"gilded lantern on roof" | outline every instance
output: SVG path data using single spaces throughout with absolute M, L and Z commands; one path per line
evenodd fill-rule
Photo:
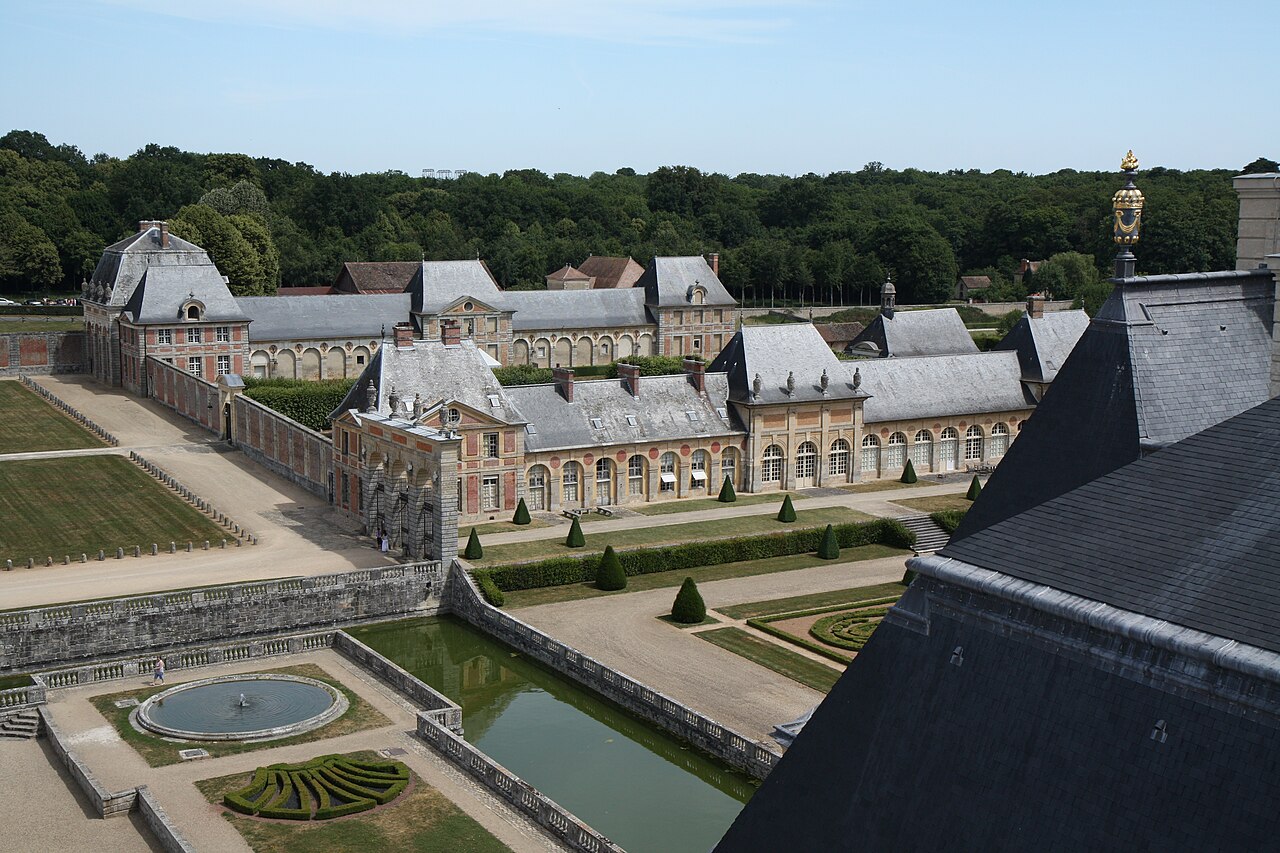
M 1142 193 L 1134 184 L 1134 178 L 1139 164 L 1131 149 L 1122 160 L 1121 169 L 1127 180 L 1125 186 L 1116 192 L 1113 198 L 1114 223 L 1113 228 L 1113 239 L 1115 243 L 1124 246 L 1128 246 L 1139 243 L 1144 199 Z

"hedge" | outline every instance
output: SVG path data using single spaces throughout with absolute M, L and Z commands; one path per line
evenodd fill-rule
M 502 607 L 505 603 L 505 596 L 487 573 L 479 571 L 474 573 L 480 593 L 489 604 L 495 607 Z
M 0 315 L 29 316 L 83 316 L 84 310 L 83 305 L 69 306 L 61 305 L 0 305 Z
M 696 583 L 692 577 L 686 577 L 681 586 L 674 600 L 670 616 L 677 622 L 683 624 L 698 624 L 706 619 L 706 610 L 705 603 L 697 588 Z
M 930 514 L 931 520 L 949 534 L 954 534 L 958 528 L 967 511 L 960 508 L 960 510 L 944 510 Z
M 245 378 L 246 396 L 279 413 L 311 429 L 319 431 L 327 430 L 330 426 L 329 415 L 340 406 L 356 380 L 352 379 L 337 379 L 312 381 L 304 380 Z
M 616 552 L 627 576 L 689 569 L 704 566 L 793 555 L 816 551 L 825 532 L 823 528 L 806 528 L 792 531 Z M 503 592 L 594 581 L 602 554 L 593 554 L 580 557 L 557 557 L 535 562 L 504 565 L 472 570 L 475 579 L 488 578 Z M 839 547 L 846 548 L 874 544 L 883 544 L 908 550 L 914 545 L 915 535 L 895 519 L 879 519 L 869 522 L 832 525 Z
M 279 764 L 257 769 L 249 785 L 224 795 L 223 804 L 237 812 L 268 818 L 298 820 L 322 820 L 362 811 L 395 799 L 407 786 L 410 776 L 407 766 L 399 762 L 375 763 L 358 761 L 335 755 L 326 755 L 301 764 Z M 298 806 L 289 805 L 296 791 Z
M 478 560 L 483 558 L 483 548 L 475 527 L 473 526 L 470 531 L 467 543 L 464 549 L 463 554 L 464 559 L 471 560 Z

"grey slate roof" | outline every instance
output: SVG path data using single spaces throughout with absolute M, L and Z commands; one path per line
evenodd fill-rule
M 174 323 L 183 318 L 183 305 L 194 298 L 203 304 L 202 321 L 239 321 L 250 319 L 238 305 L 216 267 L 206 259 L 204 263 L 179 266 L 158 265 L 148 268 L 135 288 L 129 301 L 121 313 L 139 324 Z
M 1017 352 L 1024 379 L 1037 382 L 1052 382 L 1089 324 L 1089 317 L 1082 309 L 1050 312 L 1036 319 L 1025 315 L 994 348 L 999 351 L 1012 350 Z
M 645 376 L 640 380 L 641 398 L 634 399 L 620 380 L 577 381 L 574 385 L 574 403 L 567 402 L 553 384 L 517 386 L 506 389 L 507 395 L 524 419 L 535 426 L 536 432 L 525 436 L 527 451 L 533 451 L 708 437 L 736 437 L 746 433 L 729 412 L 728 420 L 720 418 L 716 407 L 724 408 L 728 385 L 723 373 L 706 373 L 706 394 L 698 394 L 685 375 Z M 590 418 L 600 418 L 601 428 L 592 428 Z M 637 426 L 627 424 L 627 414 L 635 418 Z M 691 421 L 686 413 L 693 411 L 697 419 Z
M 152 226 L 106 248 L 89 280 L 85 297 L 111 306 L 122 307 L 128 303 L 143 275 L 150 267 L 211 264 L 206 251 L 194 244 L 170 234 L 168 248 L 160 248 L 160 227 Z
M 413 310 L 429 314 L 438 313 L 467 296 L 499 309 L 504 307 L 504 296 L 483 262 L 479 260 L 459 261 L 440 261 L 422 262 L 408 289 L 413 296 Z
M 866 395 L 864 391 L 855 392 L 850 383 L 851 369 L 847 371 L 811 323 L 794 323 L 762 326 L 742 326 L 708 368 L 709 372 L 725 372 L 728 377 L 730 399 L 746 403 L 771 403 L 808 401 L 826 399 L 847 399 Z M 754 378 L 757 373 L 761 376 L 762 391 L 758 399 L 752 396 Z M 820 376 L 825 368 L 830 382 L 825 398 L 820 386 Z M 788 395 L 786 387 L 789 372 L 795 377 L 794 396 Z
M 1280 653 L 1280 445 L 1280 402 L 1277 398 L 1018 515 L 992 525 L 946 547 L 940 555 L 1058 589 L 1133 612 Z
M 515 312 L 512 318 L 512 328 L 517 331 L 654 325 L 645 307 L 644 292 L 636 288 L 568 291 L 506 291 L 502 293 L 504 307 Z
M 322 339 L 344 337 L 378 339 L 385 334 L 390 335 L 395 324 L 409 321 L 411 296 L 406 293 L 383 294 L 341 294 L 298 296 L 268 296 L 240 297 L 236 299 L 242 311 L 254 321 L 250 328 L 250 342 L 304 339 Z
M 1122 279 L 1076 345 L 1072 353 L 955 534 L 956 540 L 1071 490 L 1139 458 L 1142 453 L 1186 437 L 1270 399 L 1271 332 L 1274 289 L 1270 270 L 1255 270 Z
M 870 423 L 1017 410 L 1031 408 L 1036 403 L 1023 384 L 1017 356 L 1014 352 L 981 353 L 883 360 L 866 360 L 840 363 L 847 376 L 852 376 L 856 369 L 862 376 L 861 390 L 871 395 L 864 404 L 864 421 Z
M 977 347 L 955 308 L 918 310 L 896 310 L 891 318 L 880 313 L 850 344 L 849 351 L 856 352 L 859 343 L 868 342 L 876 344 L 879 357 L 905 357 L 978 353 Z
M 636 282 L 635 287 L 644 289 L 646 305 L 662 307 L 680 307 L 692 304 L 690 298 L 693 288 L 700 285 L 706 292 L 704 304 L 714 306 L 733 306 L 737 304 L 724 287 L 704 258 L 700 256 L 685 257 L 654 257 L 648 267 Z

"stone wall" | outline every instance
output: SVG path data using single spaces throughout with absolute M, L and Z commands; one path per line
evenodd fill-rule
M 45 707 L 38 708 L 42 733 L 46 736 L 54 752 L 100 817 L 106 818 L 126 815 L 134 807 L 137 791 L 133 789 L 113 793 L 106 790 L 87 767 L 70 748 Z
M 399 693 L 408 698 L 424 710 L 420 713 L 435 723 L 461 736 L 463 731 L 462 708 L 448 698 L 379 653 L 342 631 L 334 632 L 332 644 L 333 648 L 379 678 Z
M 86 333 L 82 331 L 0 333 L 0 376 L 80 373 L 87 372 Z
M 195 849 L 174 825 L 147 786 L 143 785 L 137 788 L 136 806 L 144 823 L 159 843 L 160 848 L 167 853 L 195 853 Z
M 223 430 L 223 415 L 218 387 L 209 381 L 196 377 L 177 367 L 154 357 L 148 357 L 146 361 L 147 381 L 146 386 L 151 397 L 213 433 L 221 435 Z
M 232 399 L 232 441 L 247 457 L 313 493 L 332 501 L 333 451 L 331 439 L 302 425 L 243 394 L 236 394 Z
M 354 623 L 403 614 L 432 614 L 440 611 L 445 576 L 439 563 L 413 563 L 390 567 L 311 577 L 243 584 L 0 613 L 0 672 L 129 653 L 149 658 L 189 645 L 236 637 L 266 636 L 289 630 Z

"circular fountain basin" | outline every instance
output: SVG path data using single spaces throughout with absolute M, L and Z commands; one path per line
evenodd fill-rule
M 150 697 L 139 705 L 131 715 L 136 725 L 169 738 L 200 741 L 259 741 L 287 737 L 319 728 L 343 714 L 349 705 L 346 697 L 332 686 L 314 679 L 282 674 L 249 674 L 216 677 L 176 686 Z

